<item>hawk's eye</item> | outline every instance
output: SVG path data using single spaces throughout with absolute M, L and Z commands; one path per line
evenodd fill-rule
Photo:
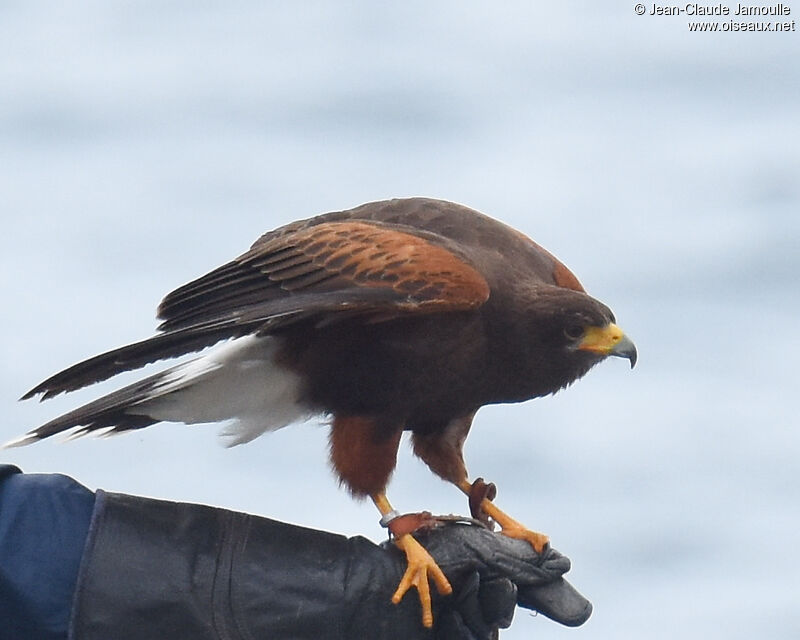
M 576 324 L 572 324 L 564 327 L 564 334 L 568 339 L 573 340 L 578 340 L 584 335 L 585 331 L 583 326 Z

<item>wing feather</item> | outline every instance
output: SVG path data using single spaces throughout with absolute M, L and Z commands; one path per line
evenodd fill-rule
M 222 340 L 254 333 L 265 334 L 282 330 L 302 320 L 315 319 L 311 326 L 320 327 L 359 317 L 367 321 L 386 321 L 403 314 L 463 310 L 478 307 L 489 298 L 489 287 L 483 276 L 462 257 L 430 240 L 386 224 L 359 221 L 344 221 L 296 226 L 262 238 L 247 253 L 169 294 L 159 306 L 161 334 L 99 355 L 65 369 L 33 388 L 23 398 L 41 394 L 45 399 L 157 361 L 204 349 Z
M 393 225 L 369 221 L 337 221 L 303 226 L 294 225 L 293 230 L 262 238 L 246 254 L 168 295 L 159 306 L 159 316 L 163 321 L 158 329 L 173 330 L 201 322 L 222 312 L 250 304 L 256 299 L 266 300 L 283 298 L 304 291 L 357 291 L 363 288 L 386 288 L 417 303 L 419 311 L 441 311 L 474 308 L 484 303 L 489 295 L 489 287 L 483 276 L 462 257 L 441 245 Z
M 76 364 L 52 376 L 26 393 L 21 399 L 27 399 L 41 394 L 44 400 L 62 393 L 76 390 L 111 377 L 121 372 L 137 369 L 154 362 L 202 350 L 223 340 L 255 333 L 262 334 L 272 333 L 301 321 L 321 315 L 344 318 L 371 313 L 407 302 L 399 300 L 396 293 L 385 290 L 362 290 L 320 293 L 309 293 L 281 299 L 247 305 L 194 325 L 161 333 L 144 340 L 103 353 Z

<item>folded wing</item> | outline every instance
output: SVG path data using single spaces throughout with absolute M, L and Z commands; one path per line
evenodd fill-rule
M 464 310 L 480 306 L 489 298 L 489 286 L 484 278 L 467 260 L 427 233 L 425 238 L 399 226 L 370 221 L 347 221 L 294 225 L 264 236 L 249 252 L 167 295 L 159 307 L 160 333 L 148 339 L 101 354 L 55 374 L 25 394 L 24 399 L 41 394 L 44 399 L 88 385 L 159 360 L 197 351 L 228 338 L 276 333 L 302 321 L 311 321 L 313 327 L 343 321 L 386 321 L 401 315 Z

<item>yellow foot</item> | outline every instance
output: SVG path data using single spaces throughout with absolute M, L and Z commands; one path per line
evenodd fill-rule
M 445 595 L 452 593 L 452 587 L 442 571 L 424 547 L 410 534 L 405 534 L 396 540 L 396 545 L 404 551 L 406 555 L 408 566 L 406 571 L 400 582 L 398 587 L 392 598 L 392 603 L 399 603 L 407 591 L 413 586 L 417 589 L 422 609 L 422 624 L 429 629 L 433 624 L 432 603 L 428 579 L 431 578 L 436 586 L 439 593 Z
M 541 553 L 549 542 L 549 537 L 545 534 L 530 530 L 506 515 L 503 522 L 499 521 L 496 516 L 492 516 L 501 527 L 501 533 L 511 538 L 525 540 L 530 543 L 537 553 Z
M 509 537 L 525 540 L 529 542 L 537 553 L 541 553 L 546 545 L 549 541 L 549 537 L 545 534 L 533 531 L 528 529 L 502 511 L 489 501 L 485 499 L 481 505 L 485 511 L 502 529 L 501 533 Z
M 480 509 L 495 521 L 502 528 L 501 533 L 509 537 L 528 541 L 537 553 L 541 553 L 544 549 L 545 545 L 549 543 L 549 537 L 544 534 L 530 530 L 509 516 L 493 504 L 491 500 L 484 498 L 480 503 Z M 456 484 L 466 495 L 471 496 L 473 489 L 473 484 L 465 479 Z

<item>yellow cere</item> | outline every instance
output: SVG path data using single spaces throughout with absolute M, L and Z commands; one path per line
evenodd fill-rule
M 584 336 L 578 346 L 579 349 L 606 354 L 618 344 L 624 337 L 624 333 L 616 324 L 610 323 L 603 327 L 592 326 L 587 328 Z

